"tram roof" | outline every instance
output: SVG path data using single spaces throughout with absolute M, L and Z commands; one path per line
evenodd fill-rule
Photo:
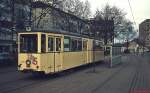
M 82 38 L 86 38 L 98 40 L 98 39 L 95 38 L 91 36 L 83 35 L 75 33 L 71 33 L 63 32 L 58 32 L 60 33 L 57 32 L 45 30 L 44 31 L 40 30 L 39 31 L 37 30 L 34 30 L 30 31 L 21 31 L 16 33 L 40 33 L 38 32 L 43 33 L 47 33 L 60 34 L 71 36 L 81 37 Z
M 43 30 L 34 30 L 30 31 L 20 31 L 16 33 L 40 33 L 38 32 L 43 33 L 47 33 L 60 34 L 74 36 L 86 38 L 89 38 L 94 39 L 94 37 L 88 35 L 84 35 L 82 34 L 76 33 L 65 31 L 57 31 Z

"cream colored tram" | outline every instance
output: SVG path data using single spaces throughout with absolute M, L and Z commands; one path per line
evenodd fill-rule
M 38 32 L 21 32 L 19 33 L 18 34 L 18 70 L 22 71 L 23 72 L 27 71 L 30 72 L 43 72 L 46 74 L 52 73 L 56 73 L 62 71 L 72 68 L 87 64 L 94 62 L 99 62 L 97 61 L 103 60 L 104 56 L 104 52 L 102 47 L 102 42 L 97 40 L 91 39 L 86 37 L 82 37 L 70 35 L 61 34 Z M 93 46 L 95 46 L 95 52 L 93 52 Z M 93 53 L 95 53 L 95 56 L 93 56 Z M 95 42 L 95 43 L 92 42 L 96 41 Z

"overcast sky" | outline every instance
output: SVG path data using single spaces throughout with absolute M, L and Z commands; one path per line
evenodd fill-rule
M 144 20 L 150 18 L 150 0 L 130 0 L 131 6 L 132 6 L 133 14 L 135 18 L 135 20 L 137 24 L 137 25 L 143 21 Z M 107 2 L 108 4 L 117 6 L 122 9 L 127 13 L 127 18 L 129 18 L 132 22 L 133 20 L 130 9 L 128 2 L 128 0 L 87 0 L 90 2 L 91 6 L 92 14 L 94 14 L 97 8 L 101 9 Z M 80 0 L 83 1 L 87 1 L 85 0 Z

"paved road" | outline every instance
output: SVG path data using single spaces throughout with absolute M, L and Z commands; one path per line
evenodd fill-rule
M 150 66 L 149 61 L 147 58 L 140 56 L 132 55 L 128 55 L 130 56 L 125 56 L 121 59 L 123 60 L 122 64 L 112 68 L 107 68 L 109 67 L 105 65 L 107 64 L 100 64 L 96 66 L 96 72 L 94 73 L 92 72 L 92 68 L 90 67 L 85 68 L 75 71 L 71 72 L 61 73 L 61 75 L 52 75 L 54 76 L 49 75 L 45 77 L 41 78 L 36 78 L 34 77 L 30 74 L 24 74 L 17 71 L 16 71 L 14 67 L 8 68 L 2 68 L 0 72 L 0 93 L 150 93 Z

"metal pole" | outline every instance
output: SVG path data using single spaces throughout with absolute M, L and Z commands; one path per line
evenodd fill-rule
M 32 22 L 32 2 L 34 1 L 30 0 L 29 2 L 30 8 L 30 12 L 29 17 L 30 15 L 29 20 L 29 25 L 31 28 Z
M 95 36 L 96 26 L 95 28 L 96 24 L 93 25 L 93 22 L 92 25 L 93 27 L 94 25 L 94 30 L 93 28 L 94 32 L 94 36 L 93 45 L 93 73 L 97 72 L 96 71 L 95 66 L 96 65 L 95 62 L 95 44 L 96 34 Z M 95 23 L 95 20 L 94 22 Z
M 112 26 L 113 33 L 112 38 L 113 40 L 112 41 L 113 46 L 115 42 L 114 40 L 115 38 L 114 25 L 114 20 L 112 18 L 112 22 L 113 28 Z
M 96 72 L 95 65 L 95 29 L 94 31 L 94 35 L 93 48 L 93 72 Z
M 13 45 L 14 41 L 14 37 L 15 25 L 15 0 L 12 0 L 12 30 L 11 28 L 12 32 L 11 30 L 12 36 L 12 46 L 11 49 L 12 47 L 11 52 L 12 52 L 14 48 Z

